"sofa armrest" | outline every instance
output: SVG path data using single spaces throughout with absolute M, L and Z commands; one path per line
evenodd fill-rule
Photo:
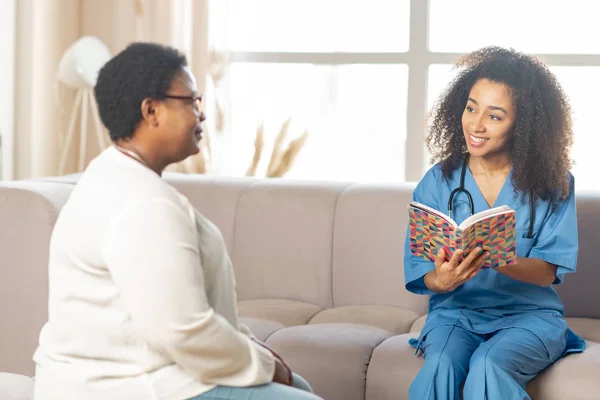
M 32 355 L 37 347 L 40 330 L 47 320 L 48 298 L 48 262 L 49 242 L 53 227 L 60 210 L 72 191 L 73 185 L 60 183 L 25 181 L 0 183 L 0 305 L 0 353 L 0 371 L 30 376 L 34 374 L 34 366 Z
M 34 382 L 32 378 L 24 375 L 5 373 L 0 372 L 0 399 L 5 400 L 33 400 L 34 386 Z

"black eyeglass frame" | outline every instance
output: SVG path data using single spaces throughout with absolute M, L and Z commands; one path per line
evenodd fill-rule
M 173 95 L 165 94 L 164 96 L 165 98 L 182 100 L 186 100 L 194 102 L 195 106 L 196 107 L 198 111 L 202 111 L 202 106 L 203 96 L 202 94 L 195 96 L 191 96 Z

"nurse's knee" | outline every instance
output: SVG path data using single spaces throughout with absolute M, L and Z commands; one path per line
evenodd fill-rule
M 425 364 L 424 367 L 435 368 L 438 372 L 444 372 L 452 374 L 458 378 L 462 378 L 466 377 L 470 355 L 467 351 L 462 351 L 457 348 L 449 349 L 447 348 L 441 351 L 426 354 Z
M 504 351 L 500 348 L 497 349 L 493 348 L 483 352 L 475 352 L 470 360 L 469 369 L 474 372 L 490 372 L 497 370 L 511 371 L 518 367 L 515 360 L 510 357 L 509 352 Z
M 469 354 L 466 352 L 443 350 L 438 352 L 428 352 L 425 357 L 425 361 L 424 365 L 409 389 L 409 399 L 422 400 L 432 398 L 445 398 L 449 399 L 458 398 L 458 390 L 466 379 L 469 360 Z

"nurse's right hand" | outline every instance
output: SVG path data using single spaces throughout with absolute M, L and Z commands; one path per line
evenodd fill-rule
M 466 258 L 462 259 L 462 250 L 456 251 L 449 261 L 445 261 L 446 256 L 443 248 L 438 252 L 435 262 L 435 274 L 428 279 L 431 286 L 430 289 L 438 293 L 446 293 L 454 291 L 458 287 L 476 275 L 489 255 L 488 251 L 483 253 L 483 249 L 478 247 L 469 254 Z

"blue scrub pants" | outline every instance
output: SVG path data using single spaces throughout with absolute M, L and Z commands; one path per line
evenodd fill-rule
M 425 400 L 429 399 L 444 400 L 460 399 L 461 388 L 464 400 L 494 400 L 531 399 L 525 390 L 525 385 L 541 371 L 557 360 L 551 358 L 543 342 L 534 334 L 528 330 L 520 328 L 507 328 L 488 335 L 479 335 L 458 327 L 446 325 L 432 329 L 424 338 L 423 345 L 424 365 L 411 385 L 409 392 L 409 400 Z
M 220 386 L 190 400 L 285 400 L 318 400 L 321 398 L 311 393 L 312 389 L 306 380 L 294 373 L 293 378 L 293 387 L 288 386 L 277 383 L 271 383 L 263 385 L 250 387 L 230 387 Z

